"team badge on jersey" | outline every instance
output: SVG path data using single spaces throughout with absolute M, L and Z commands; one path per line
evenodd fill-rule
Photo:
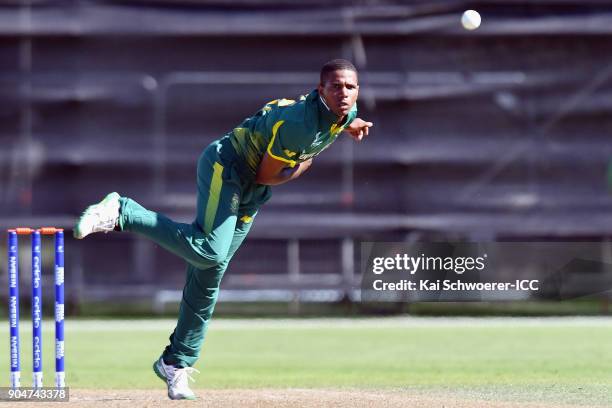
M 232 213 L 233 214 L 237 214 L 239 206 L 239 197 L 237 193 L 234 193 L 232 197 L 230 208 L 230 210 Z

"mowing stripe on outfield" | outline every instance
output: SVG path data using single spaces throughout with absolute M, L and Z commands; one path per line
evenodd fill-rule
M 323 328 L 342 329 L 381 328 L 428 328 L 463 327 L 467 328 L 488 327 L 612 327 L 612 317 L 486 317 L 482 318 L 472 317 L 375 317 L 371 318 L 354 318 L 274 319 L 270 318 L 236 319 L 213 319 L 210 327 L 214 330 L 241 330 L 245 328 L 260 329 L 319 329 Z M 124 319 L 112 320 L 69 320 L 65 321 L 67 332 L 84 331 L 144 331 L 171 330 L 177 322 L 173 319 L 144 319 L 128 320 Z M 45 321 L 43 325 L 43 331 L 48 332 L 54 330 L 54 322 Z M 20 330 L 26 332 L 31 331 L 31 322 L 21 322 Z M 6 331 L 8 326 L 6 321 L 1 330 Z

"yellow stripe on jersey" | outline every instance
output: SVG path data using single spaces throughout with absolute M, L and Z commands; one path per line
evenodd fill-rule
M 213 169 L 213 174 L 209 191 L 209 197 L 206 208 L 204 229 L 206 234 L 210 234 L 214 226 L 214 222 L 216 217 L 222 185 L 222 174 L 224 167 L 219 163 L 215 161 Z
M 278 99 L 270 101 L 271 102 L 266 103 L 266 105 L 273 105 L 277 104 L 279 107 L 288 106 L 292 105 L 296 103 L 295 100 L 283 98 L 282 99 Z
M 330 132 L 333 137 L 345 129 L 343 125 L 333 124 L 330 128 Z
M 275 141 L 277 133 L 279 128 L 284 122 L 284 120 L 280 120 L 273 125 L 272 132 L 272 137 L 268 146 L 267 151 L 269 155 L 275 159 L 276 159 L 289 164 L 290 167 L 294 167 L 297 163 L 296 161 L 286 159 L 279 156 L 277 156 L 272 153 L 272 149 L 271 149 Z

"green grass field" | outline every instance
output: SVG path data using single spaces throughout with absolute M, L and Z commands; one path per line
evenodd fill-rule
M 409 389 L 415 392 L 450 394 L 489 400 L 546 402 L 552 404 L 597 405 L 612 406 L 612 320 L 605 318 L 493 318 L 368 318 L 370 319 L 232 320 L 217 319 L 212 324 L 201 361 L 196 366 L 202 373 L 196 376 L 196 387 L 206 389 L 243 388 Z M 160 353 L 174 322 L 170 320 L 116 320 L 82 321 L 68 320 L 66 326 L 66 349 L 67 383 L 74 388 L 103 389 L 164 388 L 153 373 L 150 366 Z M 24 325 L 22 332 L 22 370 L 25 386 L 31 383 L 31 329 Z M 44 365 L 47 384 L 53 379 L 53 362 L 52 325 L 45 325 Z M 2 331 L 0 363 L 6 373 L 1 384 L 8 385 L 8 324 L 5 320 Z

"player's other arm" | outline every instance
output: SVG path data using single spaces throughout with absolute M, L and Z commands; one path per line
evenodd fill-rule
M 267 185 L 278 185 L 296 179 L 308 169 L 312 163 L 312 159 L 297 164 L 293 167 L 288 166 L 286 162 L 274 158 L 266 151 L 259 166 L 256 177 L 256 183 Z

